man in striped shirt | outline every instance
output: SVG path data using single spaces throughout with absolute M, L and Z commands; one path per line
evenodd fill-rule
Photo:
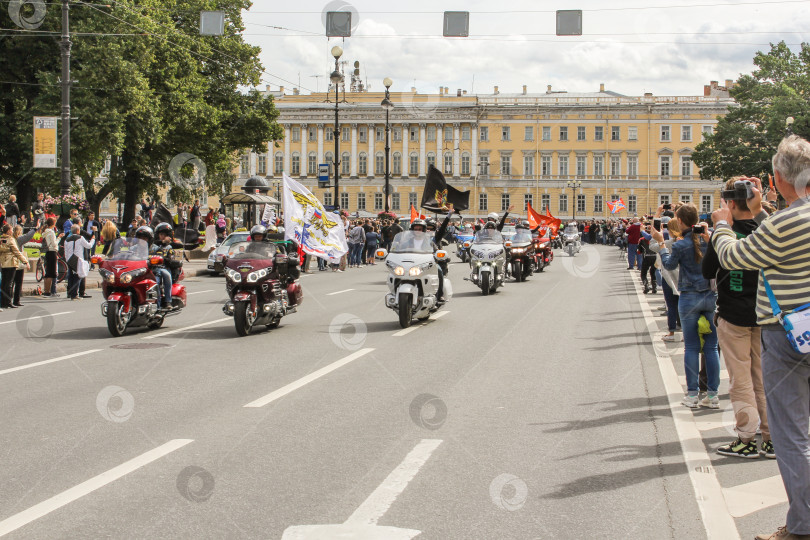
M 761 223 L 760 227 L 744 239 L 737 240 L 729 224 L 734 220 L 725 205 L 712 214 L 715 230 L 712 240 L 722 267 L 728 270 L 762 270 L 759 279 L 757 297 L 758 324 L 762 327 L 762 370 L 767 399 L 767 409 L 776 457 L 789 500 L 789 508 L 786 525 L 773 534 L 756 536 L 758 540 L 810 540 L 810 436 L 807 431 L 810 418 L 810 354 L 798 354 L 789 343 L 784 330 L 775 317 L 763 285 L 762 272 L 767 279 L 782 310 L 788 311 L 810 302 L 810 174 L 810 142 L 792 134 L 782 141 L 772 161 L 776 187 L 789 206 L 769 217 L 762 211 L 760 190 L 756 190 L 753 198 L 748 200 L 748 207 Z

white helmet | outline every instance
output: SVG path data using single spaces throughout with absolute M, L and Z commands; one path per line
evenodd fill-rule
M 489 214 L 488 213 L 487 219 L 497 221 L 499 217 L 500 216 L 496 213 L 494 212 Z

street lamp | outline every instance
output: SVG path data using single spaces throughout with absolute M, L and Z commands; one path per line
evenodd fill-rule
M 385 130 L 385 176 L 384 195 L 385 199 L 384 204 L 385 212 L 388 213 L 390 209 L 389 206 L 389 195 L 390 185 L 389 187 L 390 176 L 389 157 L 390 153 L 389 136 L 390 129 L 389 120 L 389 113 L 394 107 L 393 103 L 390 100 L 390 96 L 389 89 L 393 82 L 390 78 L 386 77 L 383 82 L 385 89 L 385 96 L 381 103 L 382 108 L 386 111 Z
M 794 117 L 790 116 L 791 117 L 787 117 L 785 122 L 786 128 L 786 135 L 788 136 L 793 134 L 792 127 L 795 121 Z
M 334 173 L 335 181 L 334 189 L 335 205 L 336 210 L 340 211 L 339 196 L 339 167 L 340 163 L 339 142 L 339 121 L 338 112 L 339 90 L 338 85 L 343 81 L 343 76 L 339 69 L 339 59 L 343 53 L 343 49 L 337 45 L 331 49 L 331 53 L 335 60 L 335 69 L 330 75 L 330 79 L 335 88 L 335 112 L 334 131 L 335 153 L 333 162 L 335 169 Z
M 577 205 L 576 194 L 576 188 L 581 187 L 582 183 L 581 181 L 568 181 L 567 184 L 568 187 L 572 188 L 572 193 L 574 196 L 572 199 L 572 220 L 575 221 L 576 203 Z

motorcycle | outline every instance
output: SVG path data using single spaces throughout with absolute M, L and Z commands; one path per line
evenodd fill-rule
M 581 237 L 576 225 L 572 224 L 568 224 L 562 234 L 562 238 L 563 248 L 569 256 L 573 256 L 581 251 Z
M 510 275 L 518 282 L 526 281 L 524 280 L 532 275 L 537 266 L 535 245 L 532 238 L 530 231 L 523 229 L 518 229 L 513 236 L 511 240 L 507 240 L 504 245 L 506 252 L 507 267 Z
M 106 318 L 109 331 L 115 338 L 124 335 L 126 329 L 145 326 L 150 329 L 157 329 L 161 327 L 166 316 L 178 314 L 186 305 L 186 288 L 178 282 L 184 279 L 182 268 L 172 283 L 172 306 L 168 308 L 158 308 L 158 301 L 161 291 L 152 269 L 165 263 L 162 256 L 149 256 L 149 246 L 146 241 L 138 239 L 131 240 L 117 239 L 111 247 L 109 256 L 96 255 L 91 258 L 92 263 L 98 265 L 102 283 L 102 290 L 105 300 L 101 306 L 102 316 Z
M 457 255 L 462 262 L 468 262 L 470 257 L 469 249 L 474 238 L 474 235 L 458 235 L 457 240 Z
M 494 229 L 483 229 L 477 232 L 470 248 L 471 260 L 470 258 L 471 274 L 469 280 L 481 288 L 483 296 L 495 292 L 499 286 L 504 283 L 506 270 L 506 255 L 503 238 L 500 232 Z
M 387 280 L 389 291 L 385 297 L 385 306 L 398 313 L 400 326 L 407 329 L 414 319 L 425 320 L 452 297 L 452 288 L 450 280 L 441 273 L 439 263 L 448 259 L 448 253 L 442 249 L 435 252 L 430 238 L 427 233 L 416 231 L 404 231 L 396 235 L 392 243 L 390 252 L 384 249 L 376 250 L 376 259 L 385 260 L 385 265 L 389 272 Z
M 535 269 L 539 272 L 543 272 L 545 268 L 550 265 L 553 260 L 554 256 L 551 239 L 546 236 L 538 236 L 532 239 L 535 246 Z
M 277 328 L 283 316 L 296 312 L 303 299 L 303 291 L 297 278 L 301 275 L 298 267 L 299 261 L 297 253 L 288 255 L 285 250 L 272 242 L 240 242 L 232 245 L 225 260 L 224 271 L 226 278 L 226 289 L 230 299 L 223 307 L 223 313 L 234 318 L 236 332 L 240 337 L 247 336 L 255 327 L 262 326 L 269 328 Z

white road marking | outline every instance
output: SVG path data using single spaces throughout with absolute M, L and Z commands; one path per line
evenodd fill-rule
M 0 375 L 4 375 L 10 373 L 57 362 L 90 354 L 100 352 L 102 349 L 95 349 L 72 354 L 52 359 L 19 366 L 0 371 Z
M 695 494 L 696 500 L 708 539 L 738 540 L 740 537 L 734 519 L 729 510 L 721 487 L 696 423 L 692 410 L 682 406 L 680 402 L 684 394 L 684 388 L 680 384 L 670 355 L 656 349 L 656 358 L 667 396 L 673 420 L 681 445 L 682 453 Z M 655 340 L 659 332 L 656 320 L 647 301 L 642 292 L 638 280 L 631 278 L 645 319 L 650 339 Z
M 338 295 L 339 294 L 352 291 L 355 290 L 350 288 L 351 289 L 347 289 L 331 293 L 326 294 L 326 296 Z
M 185 293 L 188 295 L 200 294 L 205 293 L 214 292 L 214 290 L 205 290 L 201 291 L 189 292 Z
M 408 454 L 404 459 L 386 478 L 374 491 L 353 513 L 346 522 L 346 524 L 376 525 L 379 519 L 383 517 L 397 498 L 404 490 L 437 448 L 444 441 L 433 439 L 423 439 Z
M 366 348 L 357 351 L 343 358 L 305 376 L 275 391 L 249 403 L 243 406 L 249 408 L 257 408 L 262 407 L 287 395 L 353 361 L 375 350 L 372 348 Z
M 230 320 L 232 320 L 231 316 L 222 318 L 211 321 L 169 331 L 144 337 L 142 339 L 147 340 L 183 332 L 193 329 L 210 325 Z
M 732 516 L 739 518 L 768 507 L 788 502 L 783 481 L 779 474 L 771 477 L 729 488 L 723 489 L 726 503 Z
M 192 442 L 192 439 L 174 439 L 162 445 L 69 489 L 0 522 L 0 537 L 8 534 L 27 524 L 48 514 L 146 465 Z
M 425 323 L 413 325 L 411 327 L 401 330 L 397 332 L 392 335 L 394 337 L 401 337 L 410 333 L 426 325 L 426 321 Z M 440 311 L 428 317 L 431 320 L 436 320 L 444 316 L 450 312 L 448 311 Z
M 51 314 L 35 316 L 31 317 L 0 322 L 0 325 L 11 324 L 18 322 L 24 321 L 35 320 L 48 317 L 52 317 L 74 313 L 74 311 L 69 311 L 67 312 L 60 312 Z

